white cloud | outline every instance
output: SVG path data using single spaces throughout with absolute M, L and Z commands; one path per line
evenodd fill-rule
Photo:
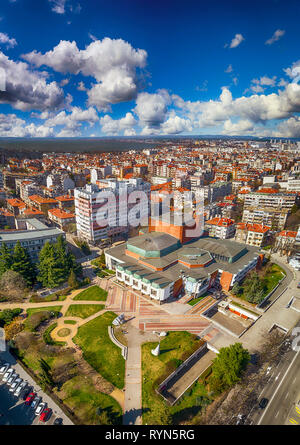
M 225 71 L 225 73 L 231 73 L 233 70 L 233 68 L 231 64 L 229 64 Z
M 9 103 L 15 108 L 23 111 L 34 110 L 59 109 L 65 104 L 64 92 L 55 81 L 47 83 L 47 73 L 30 70 L 28 64 L 23 62 L 15 62 L 9 59 L 5 54 L 0 51 L 0 67 L 5 71 L 5 91 L 0 91 L 0 103 Z
M 124 136 L 130 136 L 135 135 L 135 131 L 133 127 L 137 124 L 137 122 L 131 112 L 127 112 L 125 117 L 118 119 L 113 119 L 108 115 L 106 115 L 100 119 L 100 124 L 102 128 L 102 132 L 108 135 L 119 135 L 124 131 Z
M 77 88 L 78 91 L 87 91 L 87 89 L 84 84 L 84 81 L 83 83 L 82 81 L 78 83 Z
M 235 34 L 235 36 L 232 40 L 230 44 L 229 43 L 229 48 L 235 48 L 240 45 L 243 40 L 245 40 L 242 34 Z M 225 46 L 226 48 L 228 45 L 227 43 Z
M 12 48 L 16 46 L 17 45 L 17 41 L 13 38 L 11 38 L 5 33 L 0 32 L 0 44 L 2 44 L 6 45 L 7 48 Z
M 285 33 L 285 31 L 279 29 L 275 31 L 271 38 L 266 41 L 265 44 L 267 45 L 271 45 L 275 42 L 279 40 Z
M 66 10 L 66 1 L 68 0 L 49 0 L 49 2 L 51 6 L 51 10 L 56 13 L 59 14 L 65 14 Z
M 138 115 L 141 126 L 145 126 L 150 129 L 159 129 L 160 125 L 164 122 L 168 111 L 167 106 L 171 101 L 169 94 L 166 90 L 160 90 L 156 93 L 152 94 L 145 92 L 139 94 L 136 100 L 136 106 L 134 112 Z M 144 131 L 148 131 L 147 129 Z
M 47 119 L 43 124 L 47 127 L 51 127 L 64 126 L 64 130 L 75 131 L 79 131 L 81 126 L 83 122 L 87 123 L 92 126 L 99 121 L 98 115 L 95 109 L 91 107 L 85 110 L 84 110 L 79 107 L 73 107 L 70 113 L 66 113 L 66 111 L 62 111 L 56 115 L 53 116 Z
M 53 135 L 53 130 L 42 125 L 37 126 L 33 123 L 26 125 L 26 121 L 17 117 L 15 114 L 0 114 L 0 136 L 3 137 L 49 137 Z
M 178 134 L 184 132 L 191 132 L 193 129 L 191 122 L 189 119 L 185 119 L 178 116 L 177 116 L 174 111 L 169 118 L 161 125 L 161 133 L 164 134 Z
M 137 69 L 145 68 L 147 56 L 146 51 L 139 49 L 135 49 L 128 43 L 121 39 L 116 40 L 108 38 L 91 42 L 83 51 L 78 49 L 76 42 L 62 41 L 52 50 L 44 54 L 34 51 L 23 56 L 23 58 L 39 67 L 43 65 L 51 67 L 57 72 L 76 74 L 80 73 L 85 76 L 93 76 L 97 81 L 88 92 L 88 101 L 89 105 L 94 105 L 100 110 L 109 110 L 111 104 L 127 101 L 134 99 L 138 92 L 138 86 Z
M 222 133 L 228 135 L 243 135 L 251 133 L 253 130 L 253 123 L 250 121 L 246 119 L 242 119 L 235 123 L 234 123 L 229 119 L 224 122 L 223 130 Z

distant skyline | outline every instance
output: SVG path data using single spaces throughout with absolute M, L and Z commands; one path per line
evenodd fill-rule
M 116 0 L 112 2 L 87 0 L 1 0 L 0 8 L 0 137 L 80 137 L 180 135 L 240 135 L 270 137 L 300 137 L 300 51 L 299 24 L 300 2 L 295 0 L 229 1 L 160 0 Z

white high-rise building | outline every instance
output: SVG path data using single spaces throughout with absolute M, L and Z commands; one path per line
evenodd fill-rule
M 132 178 L 128 180 L 118 181 L 114 179 L 100 180 L 99 185 L 93 184 L 89 184 L 84 188 L 76 188 L 74 192 L 77 233 L 79 237 L 93 244 L 108 237 L 115 237 L 121 234 L 127 234 L 130 226 L 136 227 L 135 219 L 139 219 L 143 225 L 148 223 L 151 184 L 139 178 Z M 137 193 L 133 195 L 132 192 L 145 192 L 141 194 Z M 116 199 L 109 199 L 113 196 Z

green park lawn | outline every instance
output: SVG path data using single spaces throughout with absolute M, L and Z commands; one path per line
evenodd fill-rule
M 125 366 L 125 361 L 121 354 L 121 349 L 116 346 L 110 339 L 108 332 L 108 326 L 110 326 L 117 315 L 114 313 L 109 311 L 85 324 L 79 328 L 77 334 L 72 340 L 82 349 L 84 359 L 98 372 L 107 380 L 117 387 L 121 389 L 124 387 Z
M 81 292 L 73 298 L 73 300 L 78 301 L 78 300 L 97 301 L 106 301 L 107 296 L 108 292 L 96 285 L 95 285 L 88 288 Z
M 92 315 L 102 310 L 106 306 L 99 304 L 91 304 L 83 305 L 80 304 L 76 305 L 70 305 L 65 315 L 66 317 L 71 316 L 69 317 L 74 317 L 87 318 Z
M 81 376 L 76 376 L 64 383 L 59 394 L 63 398 L 64 404 L 72 410 L 80 420 L 82 424 L 97 424 L 98 422 L 97 409 L 99 408 L 107 413 L 113 425 L 114 424 L 122 424 L 122 410 L 119 404 L 110 396 L 97 391 L 89 378 Z
M 188 304 L 192 306 L 196 305 L 199 301 L 203 300 L 207 295 L 207 293 L 205 293 L 205 294 L 197 298 L 193 299 L 188 302 Z
M 152 355 L 151 350 L 158 344 L 154 342 L 142 344 L 142 395 L 143 417 L 143 424 L 165 424 L 168 417 L 168 423 L 177 425 L 180 421 L 189 420 L 201 411 L 201 402 L 204 400 L 209 402 L 205 386 L 201 382 L 196 381 L 180 400 L 172 407 L 167 404 L 162 397 L 155 392 L 155 388 L 189 356 L 200 346 L 201 341 L 191 334 L 186 332 L 169 332 L 167 336 L 161 341 L 160 346 L 161 354 L 157 357 Z
M 286 274 L 282 268 L 276 264 L 272 264 L 270 269 L 264 276 L 263 281 L 265 288 L 265 295 L 266 295 L 272 291 L 272 290 Z
M 43 311 L 56 312 L 60 312 L 62 306 L 48 306 L 46 307 L 39 307 L 27 309 L 27 313 L 29 317 L 30 316 L 35 313 Z

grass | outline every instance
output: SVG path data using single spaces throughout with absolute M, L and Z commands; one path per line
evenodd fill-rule
M 57 327 L 57 323 L 54 323 L 48 327 L 44 332 L 43 335 L 43 339 L 46 344 L 50 345 L 61 346 L 65 346 L 66 344 L 65 342 L 55 341 L 51 336 L 51 332 Z
M 81 292 L 73 298 L 73 300 L 78 301 L 78 300 L 97 301 L 106 301 L 108 293 L 97 285 L 88 288 Z
M 55 312 L 56 313 L 60 312 L 62 306 L 49 306 L 45 307 L 40 307 L 27 309 L 27 313 L 29 317 L 30 316 L 35 313 L 43 311 Z
M 142 346 L 142 395 L 143 417 L 143 423 L 148 425 L 165 424 L 167 414 L 169 418 L 170 423 L 175 424 L 193 417 L 201 410 L 201 404 L 203 400 L 208 400 L 207 392 L 205 387 L 201 382 L 197 381 L 173 407 L 168 406 L 162 397 L 155 392 L 155 388 L 177 367 L 190 355 L 200 346 L 201 342 L 194 336 L 186 332 L 170 332 L 161 342 L 161 353 L 158 357 L 152 356 L 151 351 L 158 343 L 147 343 Z
M 84 359 L 98 372 L 106 379 L 121 390 L 124 386 L 125 366 L 125 361 L 121 354 L 121 349 L 112 342 L 108 334 L 108 326 L 110 326 L 117 315 L 114 313 L 109 311 L 80 327 L 77 334 L 72 340 L 82 349 Z
M 208 294 L 206 292 L 205 294 L 195 299 L 190 300 L 188 303 L 189 305 L 193 306 L 195 305 L 200 301 L 205 298 Z
M 110 396 L 97 391 L 88 377 L 80 376 L 76 376 L 64 383 L 59 394 L 63 398 L 64 404 L 74 411 L 77 417 L 81 420 L 81 424 L 96 424 L 99 422 L 97 414 L 97 410 L 99 407 L 102 411 L 106 411 L 112 424 L 122 424 L 122 409 L 115 399 Z
M 260 278 L 262 282 L 264 288 L 264 292 L 261 298 L 261 301 L 277 286 L 281 279 L 286 275 L 284 271 L 281 267 L 276 264 L 272 263 L 266 270 L 262 269 L 260 272 Z M 243 300 L 248 301 L 243 291 L 243 283 L 241 286 L 242 292 L 238 295 L 234 295 L 238 298 L 240 298 Z
M 79 304 L 81 305 L 70 305 L 65 315 L 66 317 L 71 316 L 69 317 L 74 317 L 87 318 L 92 315 L 100 311 L 105 307 L 104 305 L 92 304 L 83 305 Z
M 270 268 L 263 278 L 263 282 L 265 287 L 265 296 L 272 291 L 283 277 L 286 275 L 284 271 L 281 267 L 276 264 L 272 264 Z
M 64 320 L 64 324 L 68 324 L 75 325 L 77 322 L 78 321 L 72 320 Z
M 64 328 L 60 329 L 57 333 L 58 336 L 60 337 L 64 337 L 68 336 L 71 332 L 70 329 L 66 328 Z

